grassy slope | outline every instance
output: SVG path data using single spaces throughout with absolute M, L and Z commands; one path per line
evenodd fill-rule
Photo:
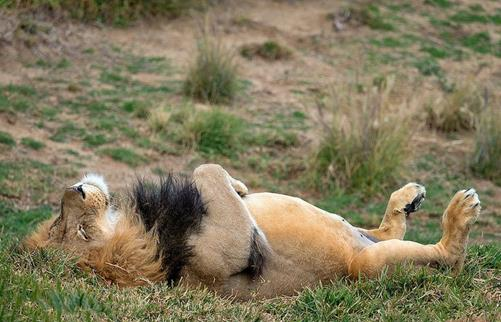
M 164 158 L 188 159 L 186 172 L 199 162 L 216 161 L 234 169 L 245 178 L 250 186 L 315 197 L 321 207 L 341 214 L 356 225 L 377 226 L 385 206 L 385 198 L 377 196 L 369 200 L 360 195 L 348 195 L 336 190 L 321 194 L 307 189 L 302 181 L 306 152 L 299 137 L 315 126 L 313 112 L 301 110 L 299 102 L 286 109 L 271 109 L 263 115 L 242 112 L 234 122 L 240 138 L 229 146 L 234 153 L 215 154 L 210 141 L 193 153 L 191 135 L 200 136 L 204 124 L 198 119 L 185 123 L 198 107 L 181 99 L 180 69 L 172 62 L 162 57 L 137 55 L 117 48 L 97 45 L 92 48 L 83 48 L 77 59 L 72 56 L 30 61 L 23 66 L 42 75 L 22 83 L 0 85 L 0 117 L 5 126 L 0 133 L 0 320 L 119 319 L 296 320 L 403 320 L 440 320 L 481 316 L 488 320 L 499 319 L 501 250 L 498 240 L 501 218 L 498 189 L 489 184 L 480 191 L 485 211 L 472 233 L 474 244 L 470 249 L 465 271 L 455 279 L 445 272 L 429 274 L 424 271 L 397 273 L 394 277 L 373 281 L 339 281 L 314 290 L 307 290 L 295 297 L 245 303 L 233 303 L 201 290 L 171 289 L 165 285 L 122 290 L 104 285 L 99 278 L 79 271 L 72 260 L 59 253 L 51 251 L 29 255 L 21 253 L 16 246 L 21 237 L 57 209 L 58 189 L 77 177 L 81 168 L 90 162 L 98 165 L 111 162 L 118 168 L 122 164 L 157 173 L 165 170 L 156 166 Z M 489 66 L 499 56 L 499 10 L 488 11 L 464 4 L 458 5 L 448 1 L 430 1 L 414 9 L 409 1 L 373 9 L 366 27 L 354 43 L 345 43 L 349 52 L 356 52 L 361 46 L 367 49 L 366 75 L 369 82 L 379 80 L 381 74 L 398 68 L 406 72 L 419 71 L 427 85 L 442 90 L 448 90 L 460 65 L 478 61 Z M 454 190 L 476 184 L 471 174 L 462 170 L 463 152 L 442 153 L 451 141 L 468 140 L 468 134 L 452 134 L 429 146 L 420 147 L 408 178 L 425 182 L 430 196 L 422 211 L 411 218 L 407 239 L 425 243 L 434 242 L 440 237 L 440 216 Z M 304 51 L 310 50 L 346 73 L 353 72 L 336 62 L 343 56 L 325 44 L 326 49 L 299 48 Z M 159 108 L 170 116 L 159 132 L 149 130 L 148 111 Z M 299 100 L 309 99 L 307 87 L 297 81 Z M 247 100 L 252 80 L 243 80 L 240 85 L 243 97 Z M 410 23 L 417 15 L 427 31 L 433 30 L 432 37 Z M 240 101 L 235 101 L 225 112 L 238 115 Z M 35 127 L 41 137 L 21 132 L 26 127 Z M 467 29 L 466 33 L 453 33 L 459 22 Z M 220 136 L 227 137 L 226 127 L 215 128 L 211 125 Z M 148 75 L 152 80 L 144 80 L 140 75 Z M 486 38 L 486 29 L 493 33 Z

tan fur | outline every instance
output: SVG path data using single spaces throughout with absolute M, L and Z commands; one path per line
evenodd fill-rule
M 165 274 L 162 270 L 161 263 L 161 258 L 156 257 L 157 251 L 156 236 L 150 233 L 146 233 L 137 216 L 131 214 L 130 210 L 123 210 L 126 214 L 117 224 L 116 229 L 113 234 L 102 242 L 91 246 L 78 263 L 81 267 L 91 269 L 107 280 L 122 286 L 137 286 L 161 281 L 165 279 Z
M 41 249 L 49 246 L 49 234 L 50 228 L 57 217 L 54 217 L 41 223 L 29 237 L 25 239 L 23 244 L 27 249 L 32 250 Z
M 436 266 L 447 265 L 461 271 L 470 227 L 480 213 L 478 197 L 474 190 L 462 190 L 455 195 L 443 216 L 443 237 L 437 244 L 425 245 L 403 240 L 406 228 L 405 207 L 419 194 L 424 194 L 424 188 L 412 182 L 391 194 L 380 228 L 369 230 L 352 226 L 340 216 L 326 212 L 298 198 L 272 193 L 248 194 L 244 184 L 230 177 L 224 169 L 217 165 L 202 165 L 194 171 L 193 178 L 207 203 L 208 213 L 204 218 L 200 232 L 192 235 L 188 243 L 193 249 L 194 256 L 182 272 L 183 283 L 192 286 L 205 286 L 221 294 L 245 299 L 253 297 L 271 297 L 284 294 L 293 294 L 305 287 L 310 287 L 344 276 L 355 278 L 361 275 L 374 277 L 386 269 L 392 270 L 399 263 Z M 61 247 L 80 255 L 80 266 L 94 271 L 107 280 L 122 286 L 132 286 L 165 280 L 157 253 L 156 236 L 146 233 L 137 215 L 127 205 L 118 209 L 120 219 L 112 230 L 106 220 L 106 198 L 92 187 L 88 187 L 88 194 L 96 194 L 86 204 L 76 201 L 78 195 L 67 189 L 63 197 L 63 211 L 60 217 L 51 219 L 41 225 L 24 243 L 30 248 Z M 265 254 L 266 262 L 261 276 L 256 281 L 239 272 L 245 269 L 251 249 L 250 241 L 254 231 L 258 231 L 260 249 Z M 79 227 L 85 223 L 85 232 L 78 232 Z M 374 243 L 367 236 L 381 241 Z

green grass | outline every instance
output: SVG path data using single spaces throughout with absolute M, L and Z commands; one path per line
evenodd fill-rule
M 100 146 L 105 144 L 109 142 L 109 139 L 103 134 L 87 134 L 83 139 L 87 146 L 94 147 Z
M 491 34 L 487 31 L 481 31 L 473 33 L 468 33 L 460 35 L 456 35 L 454 31 L 456 27 L 450 26 L 444 29 L 440 32 L 439 37 L 441 37 L 445 44 L 452 47 L 457 47 L 461 46 L 470 50 L 475 53 L 486 55 L 490 54 L 501 58 L 501 41 L 495 42 L 492 38 Z
M 236 167 L 241 166 L 240 160 L 254 157 L 247 151 L 259 149 L 259 159 L 254 162 L 253 168 L 258 167 L 262 170 L 266 170 L 271 176 L 287 168 L 286 162 L 282 158 L 272 157 L 280 167 L 269 167 L 261 169 L 261 165 L 268 164 L 271 156 L 282 150 L 286 159 L 288 149 L 299 144 L 298 132 L 307 128 L 304 123 L 305 116 L 300 112 L 294 112 L 286 115 L 278 114 L 269 120 L 262 120 L 254 125 L 220 108 L 214 108 L 208 111 L 200 111 L 188 104 L 183 106 L 171 107 L 162 107 L 152 110 L 148 119 L 149 126 L 155 140 L 166 141 L 171 141 L 177 146 L 174 150 L 169 148 L 168 153 L 178 154 L 187 148 L 192 148 L 200 153 L 203 158 L 216 158 L 220 156 L 226 157 Z M 301 163 L 301 159 L 296 162 Z
M 19 160 L 4 160 L 0 161 L 0 196 L 6 197 L 15 200 L 19 200 L 28 197 L 34 202 L 39 202 L 48 196 L 53 186 L 55 170 L 53 166 L 38 161 L 27 159 Z M 62 166 L 58 170 L 58 175 L 62 178 L 73 175 L 70 167 Z
M 286 148 L 296 146 L 300 143 L 296 132 L 286 130 L 282 128 L 278 127 L 272 130 L 271 129 L 262 131 L 251 136 L 247 136 L 245 140 L 250 144 L 258 146 L 262 146 L 278 148 Z
M 50 137 L 50 139 L 56 142 L 65 142 L 69 140 L 70 139 L 79 138 L 84 132 L 84 130 L 74 123 L 70 121 L 67 121 L 57 128 L 56 132 Z
M 168 70 L 170 66 L 164 57 L 151 57 L 135 56 L 131 56 L 128 60 L 126 67 L 127 71 L 132 74 L 143 73 L 149 73 L 160 74 Z
M 42 96 L 33 86 L 29 85 L 10 84 L 2 87 L 0 84 L 0 112 L 9 112 L 15 114 L 18 112 L 25 112 L 29 110 L 34 104 L 36 98 L 40 98 Z
M 45 69 L 65 69 L 71 66 L 71 65 L 70 61 L 65 58 L 59 60 L 54 62 L 54 61 L 39 59 L 35 62 L 35 66 Z
M 146 162 L 146 158 L 138 154 L 132 150 L 127 148 L 117 147 L 119 148 L 104 148 L 99 151 L 102 155 L 110 156 L 113 160 L 124 163 L 132 167 L 136 167 Z
M 434 6 L 445 9 L 452 7 L 454 4 L 452 1 L 448 0 L 425 0 L 425 4 L 431 5 Z
M 8 85 L 3 87 L 4 92 L 5 91 L 13 94 L 17 94 L 28 97 L 33 97 L 37 95 L 37 91 L 33 86 L 27 85 L 10 84 Z
M 437 47 L 427 46 L 426 46 L 421 49 L 422 51 L 427 53 L 434 58 L 436 58 L 440 59 L 449 57 L 449 53 L 445 50 Z
M 433 76 L 442 77 L 443 75 L 443 71 L 438 61 L 431 57 L 429 57 L 425 58 L 419 59 L 415 61 L 414 66 L 419 70 L 422 75 L 427 76 Z
M 14 139 L 10 134 L 6 132 L 0 131 L 0 144 L 2 144 L 7 146 L 12 147 L 16 145 L 16 141 Z
M 247 59 L 251 59 L 257 56 L 270 61 L 282 60 L 290 58 L 292 54 L 291 50 L 275 41 L 269 40 L 259 44 L 253 44 L 245 45 L 240 48 L 240 54 Z
M 465 36 L 462 40 L 462 42 L 463 46 L 467 47 L 479 53 L 486 54 L 491 52 L 491 47 L 492 47 L 490 35 L 486 32 L 480 32 L 471 35 Z
M 388 18 L 384 16 L 380 8 L 375 4 L 365 4 L 358 8 L 353 9 L 354 17 L 362 24 L 367 26 L 372 29 L 382 31 L 392 31 L 397 28 L 392 23 L 388 21 Z
M 458 23 L 472 23 L 476 22 L 481 23 L 488 23 L 490 20 L 488 16 L 469 11 L 464 10 L 460 10 L 449 18 L 450 20 L 455 22 Z
M 122 103 L 122 109 L 127 112 L 131 113 L 139 118 L 146 118 L 148 115 L 148 107 L 146 103 L 146 102 L 141 101 L 137 100 L 129 100 Z
M 33 150 L 40 150 L 45 147 L 45 144 L 42 142 L 32 138 L 26 137 L 25 137 L 21 139 L 21 144 Z
M 100 76 L 100 81 L 106 84 L 108 84 L 118 86 L 124 86 L 129 84 L 130 83 L 130 79 L 128 77 L 117 71 L 115 71 L 103 70 Z
M 0 111 L 6 111 L 10 105 L 10 103 L 8 97 L 6 96 L 1 92 L 0 93 Z
M 445 45 L 441 46 L 429 44 L 421 46 L 421 51 L 426 53 L 430 56 L 436 59 L 444 59 L 451 58 L 455 60 L 462 60 L 465 55 L 463 51 L 459 48 L 452 46 Z
M 460 10 L 451 16 L 450 15 L 449 20 L 458 23 L 463 24 L 476 23 L 487 24 L 491 23 L 497 25 L 501 25 L 501 14 L 499 13 L 491 15 L 487 14 L 481 6 L 479 7 L 470 7 L 469 10 Z
M 474 280 L 473 276 L 463 275 L 450 280 L 445 274 L 430 274 L 424 271 L 418 271 L 411 274 L 402 269 L 392 277 L 383 277 L 378 280 L 364 281 L 353 284 L 348 282 L 337 282 L 332 285 L 303 292 L 292 305 L 283 308 L 283 314 L 300 317 L 301 321 L 316 321 L 341 320 L 345 321 L 360 320 L 396 321 L 409 320 L 438 320 L 459 319 L 465 316 L 481 316 L 488 314 L 487 319 L 491 318 L 495 319 L 496 311 L 494 302 L 487 300 L 479 289 L 480 285 Z M 495 288 L 492 275 L 499 267 L 501 258 L 497 247 L 491 246 L 475 248 L 470 253 L 484 259 L 481 263 L 469 262 L 468 270 L 475 274 L 479 274 L 491 280 L 486 291 L 491 294 Z M 489 256 L 494 256 L 494 261 L 489 260 Z M 468 301 L 461 300 L 468 297 Z M 417 305 L 410 303 L 423 303 Z
M 5 233 L 4 238 L 7 237 L 24 236 L 40 222 L 45 219 L 48 219 L 52 213 L 52 209 L 48 206 L 42 206 L 28 210 L 18 210 L 11 202 L 0 200 L 0 229 Z M 6 250 L 3 247 L 2 250 Z
M 187 138 L 193 142 L 197 150 L 204 154 L 213 155 L 221 155 L 229 157 L 235 157 L 242 148 L 243 137 L 246 124 L 243 120 L 233 115 L 218 109 L 216 109 L 206 112 L 201 112 L 196 115 L 192 122 L 186 123 L 186 132 Z
M 372 38 L 371 43 L 375 45 L 375 46 L 389 48 L 398 48 L 407 47 L 413 43 L 407 39 L 403 38 L 389 37 L 384 37 L 381 39 L 373 39 Z
M 220 43 L 208 35 L 204 35 L 198 44 L 198 49 L 196 58 L 189 70 L 183 86 L 183 91 L 186 96 L 216 104 L 231 102 L 237 94 L 238 86 L 238 79 L 237 66 L 234 60 L 234 55 Z
M 441 88 L 445 92 L 452 92 L 455 88 L 455 84 L 450 82 L 445 73 L 439 62 L 436 58 L 441 55 L 441 52 L 433 49 L 428 48 L 423 51 L 427 51 L 429 55 L 426 57 L 419 57 L 412 60 L 412 66 L 416 68 L 422 75 L 427 76 L 434 76 L 437 80 Z M 454 52 L 458 54 L 460 52 Z

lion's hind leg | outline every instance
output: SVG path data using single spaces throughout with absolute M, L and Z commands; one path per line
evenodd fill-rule
M 203 219 L 200 231 L 192 236 L 190 242 L 193 248 L 194 258 L 189 268 L 207 284 L 221 282 L 236 274 L 243 273 L 253 277 L 260 274 L 265 254 L 268 247 L 265 237 L 255 222 L 239 194 L 247 194 L 247 188 L 240 182 L 232 178 L 221 166 L 213 164 L 199 166 L 194 172 L 193 177 L 196 186 L 200 191 L 207 208 L 207 214 Z
M 418 210 L 426 195 L 426 191 L 423 186 L 415 183 L 409 183 L 391 194 L 384 216 L 379 228 L 370 230 L 360 229 L 360 231 L 373 240 L 378 241 L 394 239 L 403 239 L 406 231 L 406 220 L 410 213 L 412 213 Z
M 461 270 L 463 265 L 470 227 L 480 213 L 480 203 L 478 197 L 474 189 L 460 190 L 452 199 L 443 216 L 443 237 L 437 244 L 425 245 L 409 241 L 393 240 L 388 240 L 379 242 L 365 248 L 353 257 L 349 269 L 350 276 L 355 277 L 361 275 L 370 276 L 375 276 L 382 272 L 386 266 L 391 270 L 395 265 L 403 263 L 412 263 L 418 265 L 429 265 L 433 266 L 444 265 L 451 267 L 457 271 Z

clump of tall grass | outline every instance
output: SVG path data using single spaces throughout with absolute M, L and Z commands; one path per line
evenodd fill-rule
M 471 86 L 463 86 L 458 88 L 437 102 L 428 106 L 426 112 L 426 124 L 431 128 L 444 132 L 454 132 L 475 130 L 476 116 L 480 113 L 483 103 L 483 99 L 481 93 L 475 88 Z
M 199 110 L 190 104 L 169 109 L 162 107 L 152 110 L 149 117 L 149 126 L 152 132 L 156 135 L 163 136 L 186 148 L 193 149 L 206 155 L 220 155 L 228 157 L 233 157 L 237 156 L 249 139 L 246 135 L 248 129 L 247 124 L 244 120 L 219 108 L 214 108 L 207 110 Z
M 381 11 L 377 4 L 366 2 L 353 7 L 349 11 L 349 15 L 354 17 L 353 18 L 361 24 L 367 26 L 372 29 L 377 30 L 386 31 L 390 31 L 395 30 L 395 26 L 391 23 L 388 20 Z
M 245 129 L 245 124 L 243 120 L 231 114 L 218 109 L 200 112 L 195 115 L 192 120 L 184 124 L 185 141 L 195 146 L 197 150 L 205 154 L 216 154 L 229 157 L 233 157 L 242 149 L 243 136 Z
M 184 82 L 183 89 L 185 95 L 204 101 L 217 104 L 230 102 L 235 96 L 238 88 L 238 77 L 237 66 L 234 60 L 234 54 L 223 46 L 219 41 L 205 32 L 198 43 L 198 50 L 196 58 L 189 70 L 187 77 Z
M 0 7 L 21 9 L 38 10 L 44 10 L 53 13 L 58 13 L 62 14 L 67 13 L 74 18 L 85 21 L 98 21 L 121 25 L 125 25 L 132 21 L 142 17 L 164 16 L 173 17 L 178 17 L 193 9 L 198 10 L 203 9 L 208 6 L 209 1 L 203 0 L 111 0 L 104 1 L 100 0 L 7 0 L 5 1 L 0 1 Z
M 344 190 L 350 192 L 362 192 L 366 194 L 374 194 L 395 182 L 401 174 L 402 167 L 409 155 L 409 148 L 412 133 L 410 129 L 409 122 L 402 107 L 396 108 L 389 102 L 389 96 L 394 84 L 394 79 L 388 79 L 381 88 L 374 87 L 362 96 L 357 96 L 353 93 L 348 92 L 342 95 L 334 94 L 329 95 L 321 104 L 321 109 L 327 109 L 333 114 L 330 122 L 322 121 L 324 132 L 319 145 L 314 152 L 311 164 L 314 183 L 317 187 L 324 189 L 325 187 Z M 322 119 L 327 118 L 322 115 Z
M 497 105 L 498 106 L 490 105 L 481 115 L 476 129 L 475 140 L 475 149 L 471 161 L 471 168 L 474 173 L 479 176 L 494 181 L 496 184 L 501 185 L 501 106 Z
M 168 128 L 169 123 L 171 114 L 170 113 L 164 106 L 160 106 L 156 108 L 149 112 L 148 117 L 148 123 L 151 129 L 154 133 L 156 133 L 167 130 Z

